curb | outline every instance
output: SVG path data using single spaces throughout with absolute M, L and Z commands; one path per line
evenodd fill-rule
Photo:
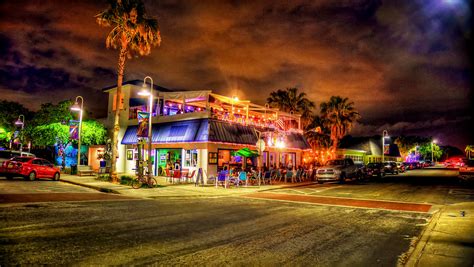
M 434 229 L 437 224 L 442 212 L 443 212 L 443 208 L 442 208 L 431 217 L 428 223 L 426 228 L 422 230 L 420 234 L 413 244 L 406 253 L 406 259 L 397 266 L 417 266 L 419 261 L 422 256 L 424 250 L 430 238 L 431 237 L 429 233 Z
M 73 181 L 65 180 L 61 180 L 59 181 L 63 182 L 80 186 L 96 190 L 102 192 L 106 193 L 121 194 L 120 192 L 112 189 L 96 186 L 80 183 L 75 182 Z

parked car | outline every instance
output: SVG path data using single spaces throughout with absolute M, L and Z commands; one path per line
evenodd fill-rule
M 474 159 L 466 159 L 463 166 L 459 167 L 459 177 L 461 180 L 468 181 L 474 181 Z
M 393 174 L 397 174 L 399 173 L 397 164 L 395 162 L 391 161 L 387 162 L 384 162 L 384 172 L 385 174 L 389 173 Z
M 403 163 L 405 166 L 405 170 L 413 170 L 419 168 L 419 164 L 416 162 L 405 162 Z
M 369 163 L 365 168 L 365 173 L 364 171 L 365 176 L 369 178 L 375 176 L 380 177 L 378 178 L 385 176 L 384 167 L 385 166 L 381 163 Z
M 1 167 L 1 171 L 3 172 L 7 179 L 11 179 L 14 177 L 23 177 L 28 180 L 32 181 L 38 178 L 50 178 L 56 181 L 60 180 L 60 169 L 56 167 L 51 163 L 45 159 L 33 157 L 15 157 L 10 160 L 4 162 Z
M 399 172 L 403 173 L 405 172 L 405 168 L 406 168 L 404 164 L 400 162 L 396 162 L 397 167 Z
M 338 181 L 342 184 L 346 178 L 356 179 L 360 178 L 362 174 L 358 167 L 354 164 L 353 160 L 349 158 L 339 159 L 329 160 L 326 165 L 317 169 L 316 176 L 318 183 L 322 183 L 326 181 Z
M 35 157 L 35 155 L 31 153 L 19 151 L 7 150 L 0 150 L 0 166 L 6 161 L 15 157 L 27 156 L 31 157 Z

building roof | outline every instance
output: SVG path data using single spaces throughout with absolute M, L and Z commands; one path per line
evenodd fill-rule
M 250 145 L 255 146 L 258 139 L 253 126 L 247 126 L 239 124 L 234 124 L 223 121 L 208 119 L 191 119 L 193 120 L 178 121 L 155 124 L 152 125 L 152 143 L 172 143 L 195 142 L 215 142 L 237 144 Z M 287 138 L 286 147 L 297 149 L 309 149 L 310 147 L 302 134 L 298 133 L 288 133 Z M 121 143 L 125 145 L 136 144 L 138 140 L 137 135 L 137 130 L 138 126 L 128 126 Z
M 342 149 L 349 149 L 366 151 L 367 155 L 382 155 L 382 142 L 381 137 L 374 136 L 376 137 L 347 137 L 341 140 L 340 147 Z M 391 142 L 391 140 L 386 140 L 387 144 L 389 144 L 389 152 L 387 156 L 397 157 L 401 157 L 399 150 L 397 145 Z
M 143 86 L 143 80 L 138 80 L 138 79 L 136 80 L 132 80 L 126 81 L 122 83 L 122 86 L 129 85 Z M 174 90 L 159 86 L 155 84 L 153 86 L 154 90 L 157 90 L 163 92 L 168 92 L 179 91 L 177 90 Z M 108 90 L 113 89 L 117 87 L 117 85 L 116 84 L 103 88 L 102 90 L 103 92 L 107 92 Z M 185 91 L 183 90 L 179 90 L 180 91 Z

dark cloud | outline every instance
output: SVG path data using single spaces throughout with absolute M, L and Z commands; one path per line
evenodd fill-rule
M 126 79 L 140 79 L 150 74 L 158 84 L 164 87 L 186 89 L 209 89 L 227 95 L 235 95 L 262 104 L 272 90 L 297 86 L 305 92 L 318 104 L 333 95 L 349 96 L 363 116 L 362 123 L 355 130 L 359 135 L 390 126 L 392 131 L 419 131 L 424 134 L 433 129 L 443 129 L 453 135 L 456 127 L 469 121 L 450 122 L 472 116 L 472 67 L 469 58 L 471 23 L 471 10 L 468 1 L 428 1 L 420 0 L 392 1 L 368 0 L 332 1 L 210 1 L 166 0 L 158 2 L 145 0 L 148 13 L 158 18 L 163 42 L 150 56 L 128 60 L 125 69 Z M 72 94 L 89 89 L 94 94 L 100 94 L 100 88 L 115 84 L 118 51 L 105 49 L 105 38 L 110 28 L 98 27 L 93 16 L 107 7 L 106 1 L 68 1 L 58 2 L 16 1 L 0 3 L 0 53 L 0 92 L 14 100 L 14 91 L 31 93 L 47 102 L 49 98 L 43 97 L 42 90 L 60 90 Z M 97 99 L 96 110 L 105 114 L 105 105 Z M 27 96 L 19 93 L 18 99 L 26 101 Z M 433 122 L 426 127 L 425 121 Z M 464 143 L 470 140 L 464 136 Z

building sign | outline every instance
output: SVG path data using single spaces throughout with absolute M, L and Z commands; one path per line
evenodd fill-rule
M 209 152 L 208 161 L 209 164 L 217 164 L 218 160 L 218 153 L 216 152 Z
M 137 137 L 148 137 L 149 125 L 149 113 L 145 112 L 138 112 L 138 122 Z
M 389 154 L 390 148 L 389 150 L 390 146 L 389 144 L 385 144 L 384 147 L 384 154 L 387 155 Z
M 70 123 L 69 133 L 71 141 L 72 140 L 78 140 L 79 132 L 79 121 L 73 120 L 71 120 Z

